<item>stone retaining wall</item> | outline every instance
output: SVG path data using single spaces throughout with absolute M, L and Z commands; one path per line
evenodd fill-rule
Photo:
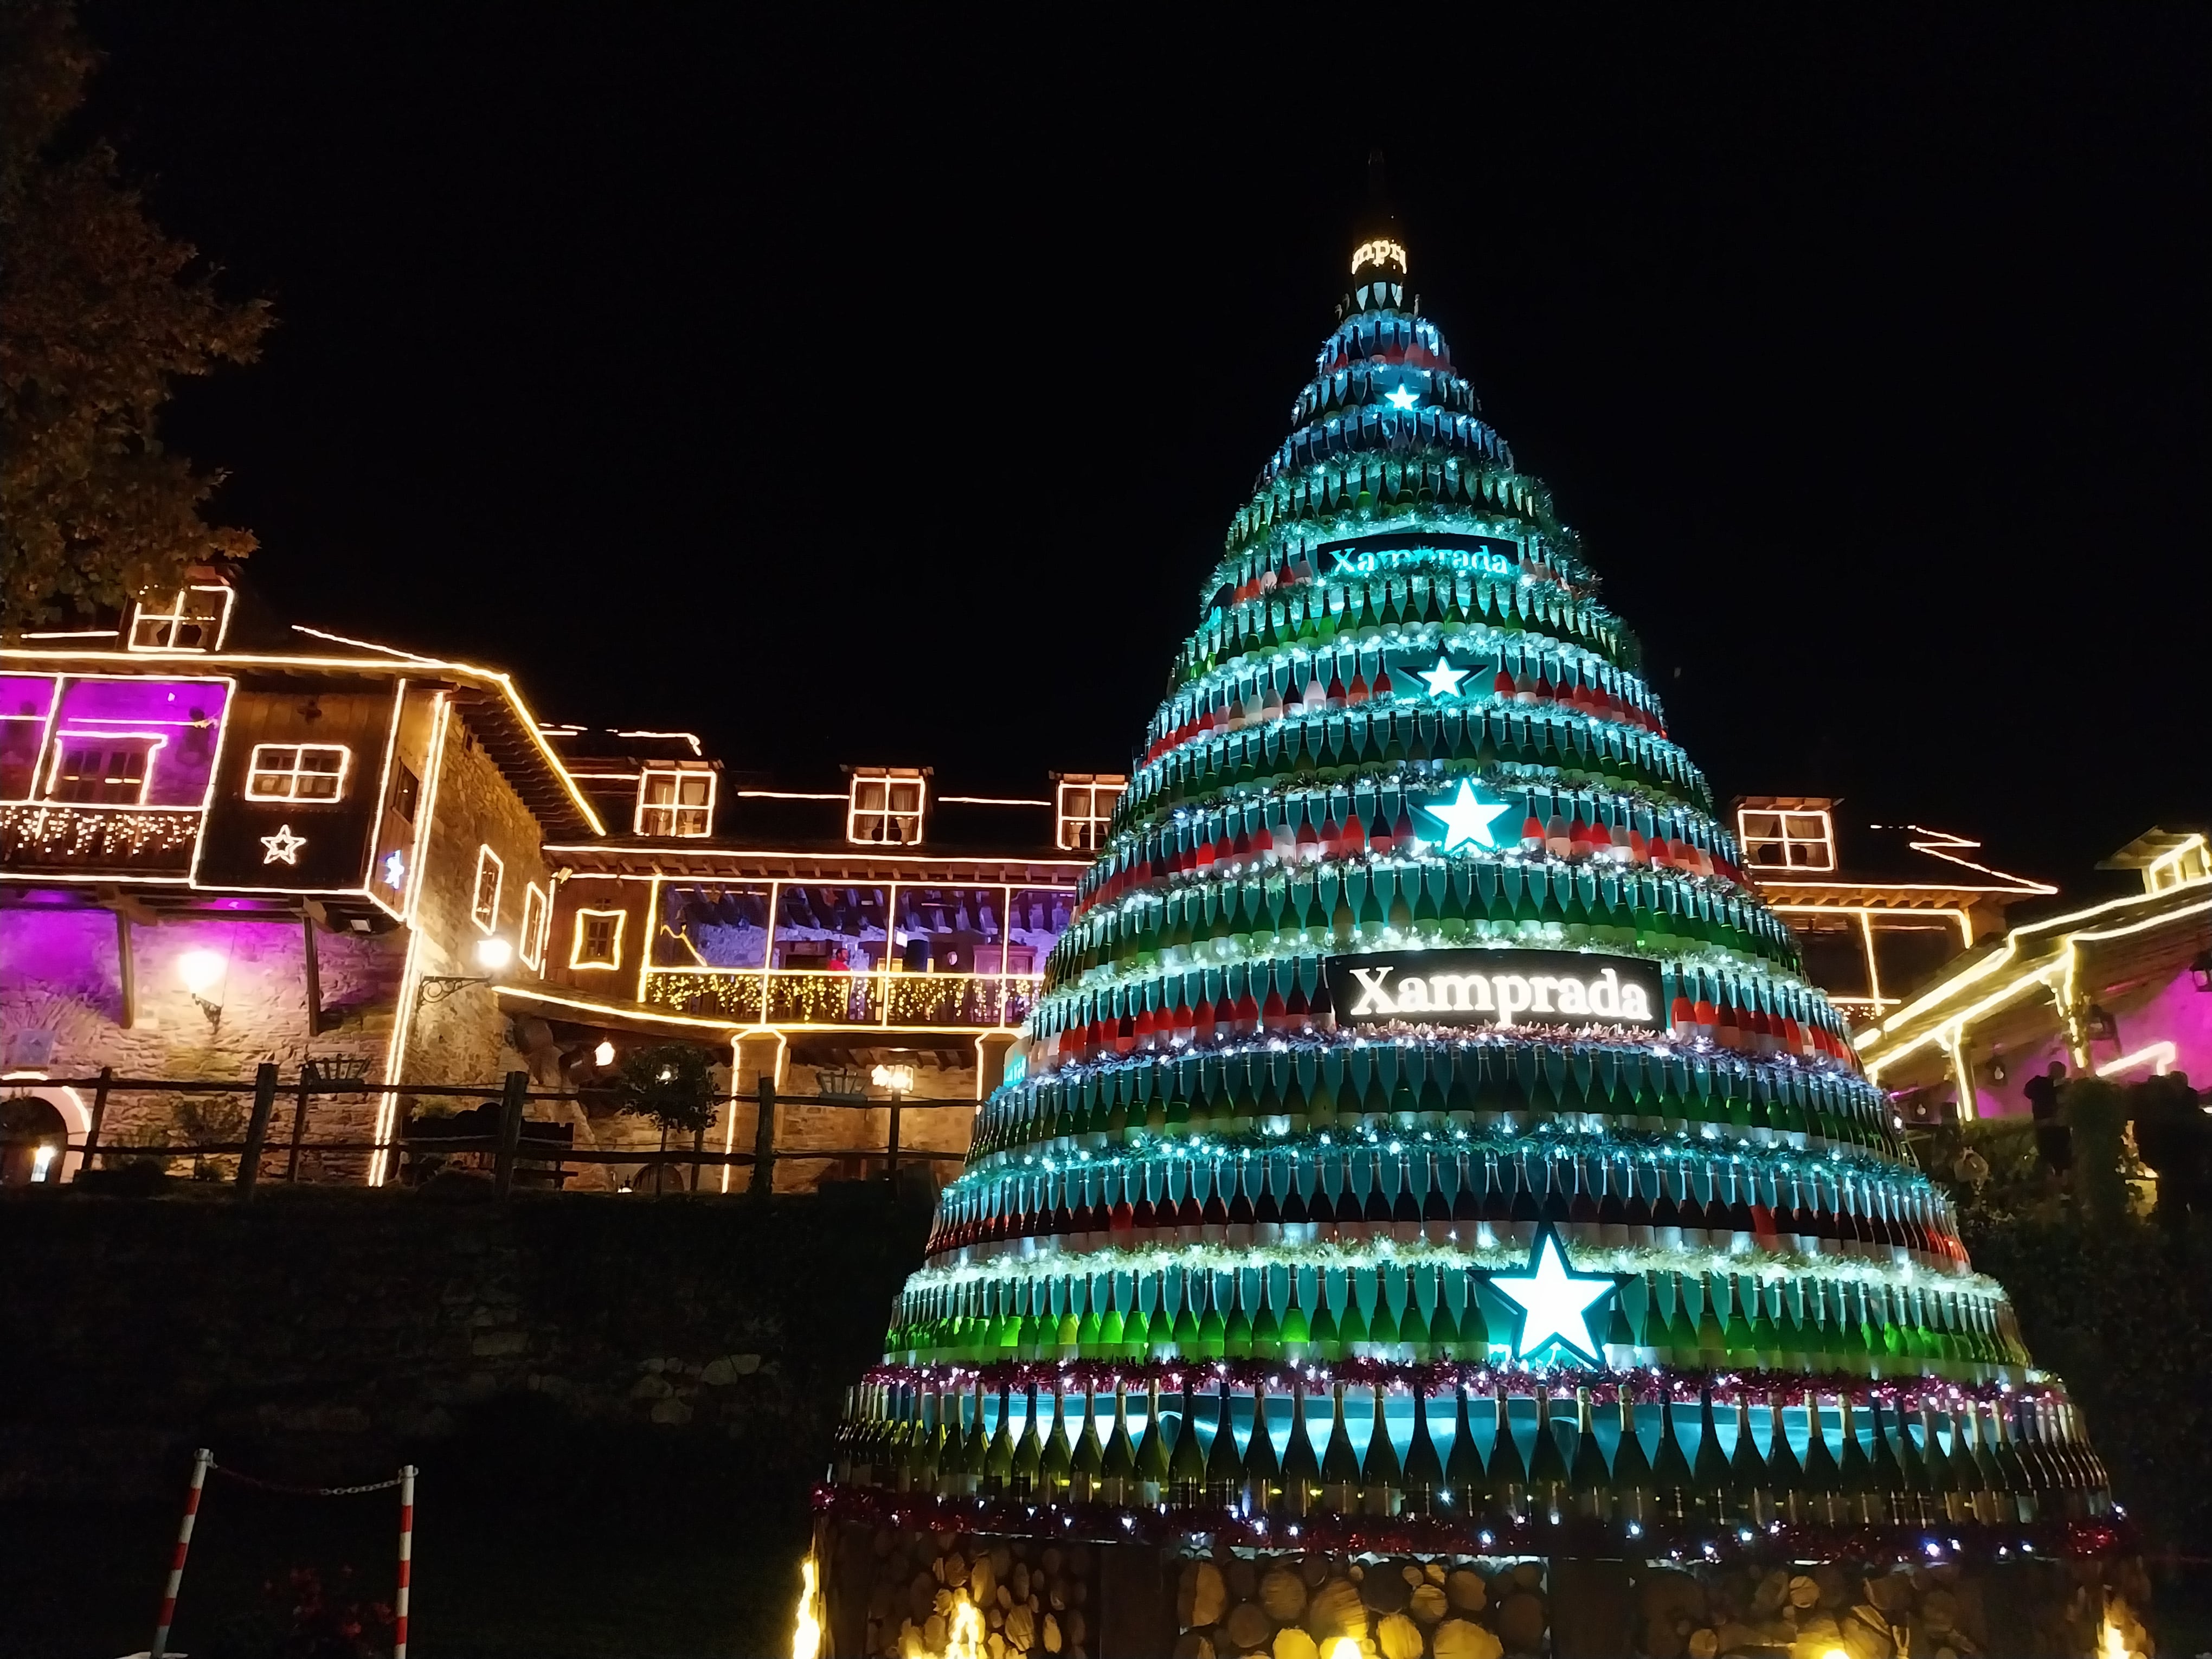
M 738 1198 L 526 1194 L 503 1205 L 471 1195 L 323 1188 L 269 1190 L 245 1206 L 221 1189 L 141 1200 L 40 1190 L 0 1194 L 0 1497 L 137 1497 L 167 1492 L 184 1448 L 207 1443 L 222 1458 L 280 1479 L 348 1480 L 374 1474 L 465 1424 L 471 1409 L 508 1395 L 557 1401 L 568 1420 L 741 1443 L 774 1478 L 803 1483 L 819 1472 L 845 1387 L 877 1356 L 891 1296 L 919 1256 L 927 1217 L 917 1206 L 895 1210 L 879 1188 L 776 1200 L 763 1209 Z

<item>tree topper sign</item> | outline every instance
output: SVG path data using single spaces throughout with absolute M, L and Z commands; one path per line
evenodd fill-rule
M 1507 538 L 1452 534 L 1423 535 L 1410 540 L 1370 537 L 1320 545 L 1316 551 L 1330 562 L 1321 574 L 1324 580 L 1346 576 L 1365 576 L 1407 569 L 1435 568 L 1479 575 L 1510 576 L 1517 574 L 1522 550 L 1519 544 Z
M 1654 965 L 1639 959 L 1573 952 L 1475 948 L 1376 952 L 1363 957 L 1334 957 L 1324 963 L 1331 996 L 1340 1022 L 1358 1025 L 1404 1020 L 1413 1023 L 1511 1028 L 1517 1024 L 1652 1026 L 1662 991 Z

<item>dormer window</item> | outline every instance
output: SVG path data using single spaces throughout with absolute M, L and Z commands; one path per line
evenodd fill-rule
M 1765 809 L 1746 807 L 1738 811 L 1739 836 L 1747 865 L 1754 869 L 1830 872 L 1836 868 L 1832 815 L 1826 810 Z
M 927 777 L 918 769 L 856 769 L 852 775 L 848 803 L 848 839 L 855 843 L 919 844 L 922 839 Z
M 635 833 L 643 836 L 670 837 L 702 837 L 709 835 L 715 794 L 715 774 L 708 767 L 646 767 L 641 774 L 635 819 Z
M 213 651 L 221 648 L 234 597 L 232 588 L 222 584 L 198 584 L 179 590 L 165 602 L 138 602 L 133 605 L 127 648 L 135 651 Z
M 1103 845 L 1114 807 L 1127 784 L 1125 776 L 1100 775 L 1066 775 L 1059 780 L 1056 804 L 1056 843 L 1061 849 L 1092 851 Z

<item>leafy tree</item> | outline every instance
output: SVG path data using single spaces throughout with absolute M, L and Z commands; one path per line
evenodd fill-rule
M 0 635 L 66 614 L 179 586 L 191 565 L 251 553 L 255 538 L 240 530 L 208 526 L 199 514 L 222 475 L 199 472 L 161 444 L 158 422 L 178 376 L 207 374 L 220 362 L 252 362 L 270 319 L 265 301 L 227 301 L 214 290 L 214 271 L 191 245 L 167 237 L 121 177 L 112 148 L 66 130 L 100 57 L 77 27 L 70 0 L 0 0 Z
M 613 1088 L 621 1112 L 647 1118 L 660 1129 L 660 1152 L 665 1152 L 672 1131 L 697 1135 L 713 1124 L 720 1108 L 720 1097 L 712 1075 L 712 1061 L 706 1051 L 686 1044 L 669 1043 L 634 1051 L 622 1060 Z M 653 1190 L 662 1190 L 665 1164 L 655 1164 Z

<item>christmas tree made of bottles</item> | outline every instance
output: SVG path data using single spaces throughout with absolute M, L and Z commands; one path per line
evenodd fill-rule
M 1747 878 L 1704 778 L 1670 736 L 1638 657 L 1542 483 L 1520 471 L 1407 286 L 1407 251 L 1387 220 L 1358 240 L 1338 320 L 1227 542 L 1033 1012 L 894 1314 L 884 1364 L 857 1389 L 824 1498 L 833 1513 L 976 1534 L 1547 1554 L 1777 1550 L 1801 1559 L 2110 1547 L 2108 1481 L 2057 1380 L 2033 1369 L 2002 1288 L 1970 1267 L 1943 1197 L 1917 1169 L 1792 937 Z

